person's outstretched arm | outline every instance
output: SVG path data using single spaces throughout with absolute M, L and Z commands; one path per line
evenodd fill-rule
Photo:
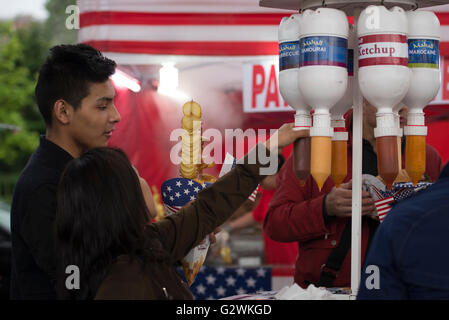
M 189 205 L 183 208 L 176 214 L 169 216 L 157 223 L 152 224 L 149 228 L 153 228 L 160 234 L 160 238 L 164 240 L 164 244 L 171 254 L 174 261 L 181 259 L 195 246 L 217 227 L 224 223 L 241 205 L 256 188 L 259 183 L 268 175 L 274 173 L 277 169 L 276 165 L 273 173 L 269 171 L 270 163 L 262 163 L 270 157 L 277 160 L 277 151 L 279 146 L 287 146 L 297 139 L 309 135 L 309 131 L 293 131 L 293 124 L 285 124 L 264 144 L 259 144 L 254 148 L 241 160 L 237 164 L 234 169 L 219 179 L 212 185 L 199 193 L 196 200 Z

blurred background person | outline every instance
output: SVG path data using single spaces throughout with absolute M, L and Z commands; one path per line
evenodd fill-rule
M 310 175 L 304 186 L 301 186 L 293 171 L 292 157 L 290 156 L 278 174 L 277 187 L 264 222 L 264 230 L 271 239 L 283 242 L 297 241 L 298 245 L 298 255 L 295 272 L 295 281 L 299 286 L 306 288 L 310 285 L 329 287 L 350 287 L 350 255 L 352 199 L 352 108 L 345 116 L 347 130 L 349 134 L 347 175 L 342 185 L 337 189 L 329 177 L 320 191 Z M 376 109 L 364 98 L 363 107 L 363 138 L 362 173 L 377 176 L 378 172 L 377 166 L 376 141 L 374 135 L 374 129 L 376 125 Z M 367 191 L 362 191 L 362 204 L 361 212 L 362 216 L 361 256 L 363 260 L 379 223 L 377 216 L 372 216 L 375 209 L 373 200 Z M 426 147 L 426 173 L 432 181 L 436 180 L 441 169 L 442 161 L 437 151 L 431 146 Z M 405 111 L 401 111 L 402 118 L 401 125 L 406 123 Z M 402 167 L 405 163 L 405 157 L 402 157 Z

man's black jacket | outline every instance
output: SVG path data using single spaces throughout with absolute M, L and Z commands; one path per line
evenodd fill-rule
M 56 265 L 54 245 L 54 232 L 53 225 L 56 213 L 56 192 L 59 179 L 66 165 L 72 158 L 70 154 L 41 135 L 40 145 L 31 157 L 21 174 L 14 190 L 11 212 L 12 260 L 11 285 L 11 299 L 56 299 L 55 291 Z

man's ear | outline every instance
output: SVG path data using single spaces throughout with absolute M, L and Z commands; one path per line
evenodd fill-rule
M 64 100 L 60 99 L 55 102 L 53 109 L 54 111 L 54 115 L 57 121 L 64 125 L 69 124 L 71 120 L 73 112 L 73 107 L 68 103 Z

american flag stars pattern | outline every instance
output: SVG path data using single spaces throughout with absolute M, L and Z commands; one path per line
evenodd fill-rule
M 190 289 L 196 300 L 202 300 L 219 299 L 235 295 L 250 294 L 260 291 L 270 291 L 272 287 L 271 280 L 271 269 L 266 267 L 251 268 L 235 267 L 221 267 L 203 266 L 196 277 Z M 182 270 L 178 267 L 178 272 L 183 276 Z
M 174 178 L 165 181 L 161 186 L 161 192 L 162 200 L 166 209 L 167 215 L 172 214 L 177 212 L 185 205 L 190 201 L 195 200 L 198 192 L 210 185 L 209 183 L 205 183 L 201 184 L 195 181 L 189 179 L 183 178 Z

